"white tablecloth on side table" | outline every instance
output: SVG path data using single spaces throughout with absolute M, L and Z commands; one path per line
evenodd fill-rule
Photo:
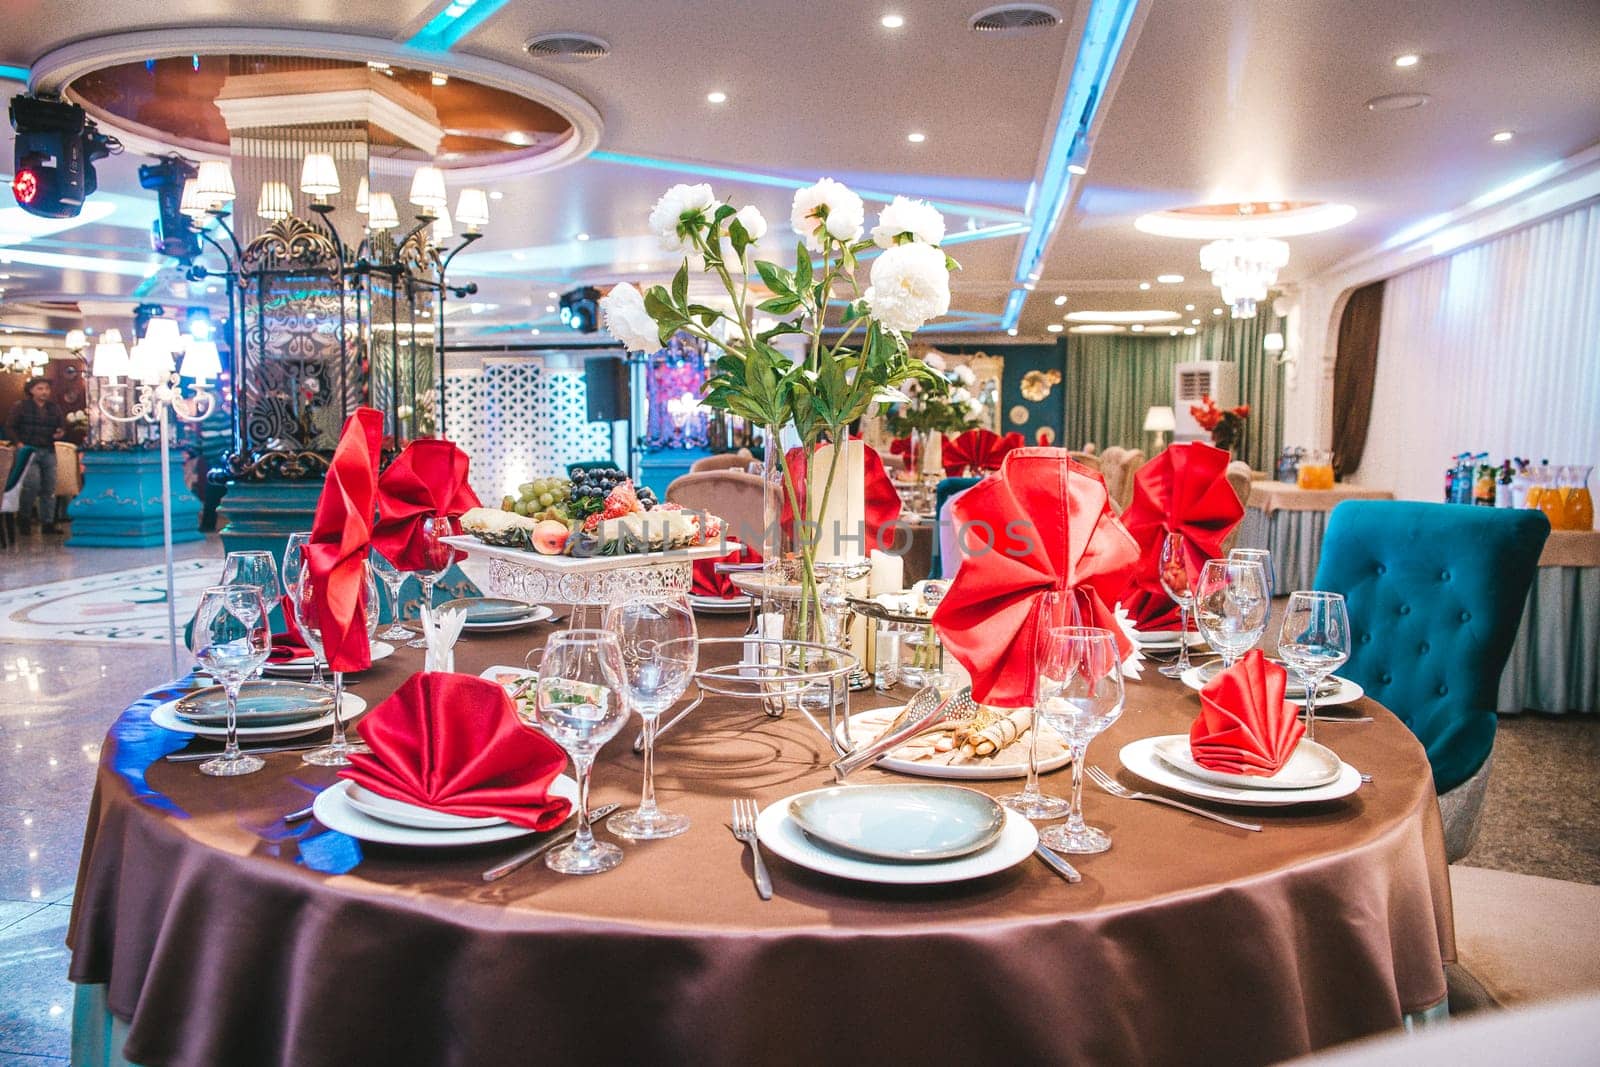
M 1313 588 L 1328 514 L 1338 503 L 1353 499 L 1393 499 L 1393 494 L 1386 490 L 1340 485 L 1328 490 L 1308 490 L 1277 481 L 1257 480 L 1252 483 L 1245 516 L 1240 527 L 1237 547 L 1265 548 L 1271 551 L 1275 573 L 1275 593 L 1280 596 L 1295 590 Z

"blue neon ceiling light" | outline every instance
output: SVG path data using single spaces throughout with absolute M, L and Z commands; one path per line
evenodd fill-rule
M 0 65 L 0 79 L 12 80 L 27 83 L 31 70 L 27 67 L 12 65 Z
M 509 0 L 453 0 L 406 42 L 408 47 L 430 52 L 447 52 L 460 40 L 503 7 Z
M 1023 244 L 1014 279 L 1018 284 L 1028 280 L 1040 268 L 1047 243 L 1067 205 L 1073 176 L 1067 168 L 1087 136 L 1104 95 L 1104 86 L 1121 52 L 1139 0 L 1092 0 L 1042 177 L 1037 184 L 1036 195 L 1030 195 L 1030 230 Z M 1026 292 L 1014 289 L 1009 298 L 1003 324 L 1007 329 L 1017 326 Z

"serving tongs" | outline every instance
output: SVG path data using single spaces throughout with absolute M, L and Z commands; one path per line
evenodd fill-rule
M 978 706 L 972 699 L 970 686 L 965 686 L 945 697 L 937 686 L 929 686 L 920 690 L 901 713 L 878 737 L 834 761 L 831 765 L 838 781 L 843 782 L 850 773 L 875 762 L 885 754 L 940 723 L 970 721 L 978 715 Z

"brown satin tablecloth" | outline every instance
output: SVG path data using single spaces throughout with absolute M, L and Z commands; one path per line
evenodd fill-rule
M 111 1011 L 131 1022 L 125 1054 L 137 1064 L 485 1064 L 575 1061 L 714 1064 L 852 1062 L 1266 1063 L 1388 1028 L 1445 997 L 1442 961 L 1454 959 L 1451 906 L 1438 810 L 1423 750 L 1398 721 L 1371 701 L 1358 705 L 1376 724 L 1323 726 L 1323 739 L 1376 780 L 1345 801 L 1296 810 L 1254 809 L 1264 833 L 1237 831 L 1162 807 L 1086 791 L 1087 817 L 1115 838 L 1109 853 L 1075 860 L 1085 880 L 1071 887 L 1035 860 L 968 884 L 898 889 L 836 881 L 769 856 L 776 898 L 757 899 L 745 850 L 724 827 L 732 797 L 751 796 L 763 804 L 828 782 L 826 745 L 800 716 L 773 721 L 741 702 L 710 701 L 663 741 L 659 787 L 662 805 L 691 815 L 693 828 L 677 840 L 627 845 L 623 865 L 599 877 L 561 877 L 535 863 L 489 886 L 479 872 L 527 842 L 456 851 L 409 852 L 366 845 L 312 823 L 281 823 L 335 776 L 284 753 L 249 778 L 213 779 L 159 758 L 183 740 L 148 723 L 153 694 L 120 717 L 103 747 L 70 932 L 73 981 L 107 984 Z M 1126 715 L 1090 748 L 1090 761 L 1115 770 L 1117 748 L 1136 737 L 1185 730 L 1197 709 L 1195 694 L 1159 677 L 1131 686 Z M 544 626 L 508 635 L 465 637 L 455 655 L 461 671 L 517 662 L 549 632 Z M 631 728 L 606 749 L 596 773 L 595 802 L 635 799 L 641 762 L 628 751 Z M 404 649 L 362 678 L 356 690 L 374 703 L 420 665 L 420 653 Z M 1070 772 L 1045 776 L 1047 790 L 1065 793 Z M 703 633 L 733 632 L 734 622 L 703 619 Z M 995 794 L 1017 787 L 1007 781 L 976 784 Z

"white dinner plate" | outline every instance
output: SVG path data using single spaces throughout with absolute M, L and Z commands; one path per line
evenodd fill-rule
M 429 848 L 468 846 L 509 840 L 537 833 L 532 828 L 509 823 L 473 829 L 438 830 L 400 826 L 370 817 L 355 809 L 348 801 L 347 790 L 353 783 L 342 779 L 318 794 L 313 803 L 313 815 L 324 827 L 371 843 Z M 552 783 L 550 794 L 577 803 L 577 783 L 564 773 Z
M 1157 651 L 1162 650 L 1176 650 L 1179 645 L 1177 630 L 1167 631 L 1134 632 L 1130 635 L 1141 650 Z M 1189 631 L 1187 643 L 1191 649 L 1205 647 L 1207 643 L 1204 637 L 1195 631 Z
M 280 663 L 267 662 L 262 669 L 262 674 L 271 676 L 299 678 L 312 676 L 314 669 L 314 662 L 311 656 Z M 384 641 L 372 640 L 371 645 L 371 659 L 374 664 L 394 654 L 396 650 L 394 645 Z M 328 673 L 325 667 L 324 674 Z
M 537 677 L 537 672 L 527 668 L 507 665 L 494 665 L 480 672 L 479 677 L 500 684 L 509 691 L 518 683 L 526 678 Z
M 351 782 L 345 796 L 346 802 L 358 812 L 391 824 L 422 829 L 459 830 L 501 825 L 508 821 L 500 817 L 468 817 L 441 812 L 384 796 L 357 783 Z
M 236 734 L 241 742 L 279 740 L 307 735 L 331 726 L 334 719 L 331 709 L 327 714 L 300 722 L 271 726 L 239 727 Z M 156 725 L 169 730 L 214 739 L 225 740 L 227 733 L 225 726 L 199 726 L 185 721 L 176 715 L 175 700 L 161 704 L 151 711 L 151 721 Z M 343 694 L 342 715 L 345 723 L 348 727 L 367 709 L 367 703 L 362 697 L 347 691 Z
M 1358 683 L 1335 675 L 1326 680 L 1335 683 L 1335 690 L 1330 694 L 1318 696 L 1316 702 L 1318 707 L 1341 705 L 1355 702 L 1364 696 L 1364 691 Z M 1205 665 L 1192 667 L 1181 675 L 1181 681 L 1192 690 L 1200 691 L 1209 680 L 1201 674 Z M 1298 703 L 1303 699 L 1303 688 L 1291 678 L 1285 693 L 1285 699 Z
M 850 880 L 883 884 L 912 885 L 940 884 L 968 880 L 1002 871 L 1026 860 L 1037 846 L 1038 832 L 1029 819 L 1008 810 L 999 838 L 990 846 L 952 860 L 909 863 L 873 860 L 835 851 L 809 838 L 789 814 L 790 797 L 769 805 L 757 816 L 756 829 L 761 844 L 776 855 L 807 869 Z
M 948 780 L 993 780 L 1027 777 L 1027 745 L 1014 743 L 997 754 L 1001 759 L 983 759 L 948 765 L 922 760 L 895 757 L 896 750 L 879 759 L 873 766 L 881 769 L 914 776 Z M 865 711 L 850 716 L 851 735 L 856 744 L 864 744 L 880 734 L 903 709 L 902 705 Z M 1063 750 L 1039 761 L 1038 771 L 1044 773 L 1066 767 L 1071 761 L 1070 751 Z M 835 733 L 840 743 L 844 744 L 844 729 L 842 723 Z
M 1270 790 L 1232 787 L 1199 780 L 1172 768 L 1157 755 L 1156 747 L 1164 738 L 1157 736 L 1130 742 L 1119 751 L 1119 759 L 1124 768 L 1145 780 L 1197 799 L 1242 806 L 1273 807 L 1337 800 L 1356 792 L 1361 783 L 1360 772 L 1347 763 L 1343 764 L 1339 777 L 1335 782 L 1314 788 Z
M 749 595 L 739 595 L 727 598 L 693 595 L 689 595 L 688 600 L 693 611 L 711 614 L 736 614 L 748 611 L 751 601 Z
M 1268 789 L 1272 790 L 1313 788 L 1334 783 L 1342 771 L 1342 761 L 1329 748 L 1303 737 L 1283 766 L 1272 776 L 1255 776 L 1214 770 L 1201 765 L 1193 758 L 1189 735 L 1179 734 L 1161 738 L 1155 749 L 1156 755 L 1171 767 L 1193 778 L 1219 785 L 1250 789 Z
M 984 793 L 966 787 L 928 783 L 894 783 L 868 786 L 834 786 L 802 793 L 790 800 L 790 817 L 811 837 L 844 852 L 875 859 L 905 862 L 934 862 L 964 857 L 993 843 L 1003 830 L 1006 809 Z
M 554 615 L 553 609 L 544 605 L 530 606 L 527 615 L 501 621 L 476 623 L 468 621 L 463 623 L 463 632 L 489 633 L 513 630 L 549 619 Z

